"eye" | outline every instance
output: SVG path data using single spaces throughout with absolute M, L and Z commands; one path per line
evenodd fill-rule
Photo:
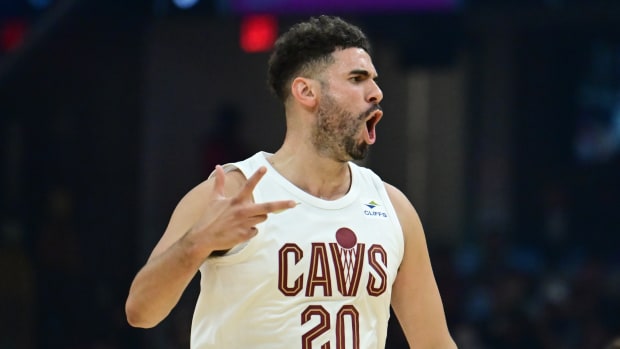
M 364 80 L 365 78 L 366 77 L 359 75 L 355 75 L 357 76 L 352 76 L 350 79 L 351 81 L 356 82 L 360 82 Z

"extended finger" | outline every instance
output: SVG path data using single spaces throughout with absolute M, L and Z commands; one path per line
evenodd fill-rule
M 252 198 L 252 194 L 257 184 L 262 178 L 267 171 L 266 167 L 262 166 L 255 171 L 253 175 L 249 177 L 245 184 L 241 189 L 237 196 L 240 200 Z
M 251 229 L 257 227 L 255 226 L 263 222 L 267 219 L 267 215 L 262 215 L 260 216 L 255 216 L 250 218 L 246 221 L 244 222 L 243 227 L 245 227 L 245 229 Z
M 238 211 L 236 213 L 236 218 L 243 220 L 246 224 L 248 220 L 257 217 L 263 217 L 266 219 L 268 213 L 278 213 L 294 207 L 298 204 L 292 200 L 282 200 L 280 201 L 276 201 L 260 203 L 252 203 L 243 205 L 243 207 L 239 207 Z
M 269 213 L 279 213 L 283 211 L 297 206 L 296 202 L 292 200 L 283 200 L 281 201 L 274 201 L 255 204 L 256 215 L 265 215 Z

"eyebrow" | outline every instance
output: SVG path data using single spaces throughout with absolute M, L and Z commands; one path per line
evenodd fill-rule
M 349 72 L 350 75 L 361 75 L 366 77 L 370 77 L 371 75 L 369 71 L 362 69 L 355 69 Z M 377 75 L 372 78 L 375 79 L 379 76 Z

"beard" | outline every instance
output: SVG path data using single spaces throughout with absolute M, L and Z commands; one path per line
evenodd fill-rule
M 336 101 L 327 94 L 319 106 L 317 113 L 317 122 L 314 127 L 312 142 L 319 154 L 333 158 L 342 162 L 352 160 L 361 160 L 365 159 L 368 153 L 370 145 L 363 141 L 358 141 L 358 135 L 361 125 L 365 125 L 365 118 L 376 109 L 376 106 L 358 115 L 347 111 L 338 105 Z

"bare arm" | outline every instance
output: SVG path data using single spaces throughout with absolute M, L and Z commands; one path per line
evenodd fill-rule
M 137 274 L 132 283 L 126 303 L 126 314 L 128 322 L 133 326 L 147 328 L 155 326 L 165 318 L 178 302 L 183 293 L 203 262 L 213 251 L 229 249 L 253 237 L 256 233 L 255 225 L 267 219 L 267 213 L 294 207 L 294 201 L 282 201 L 257 204 L 253 202 L 252 193 L 256 185 L 265 173 L 265 168 L 260 169 L 246 181 L 244 176 L 239 172 L 235 171 L 225 174 L 223 169 L 218 166 L 214 177 L 202 183 L 190 191 L 178 204 L 162 237 L 153 250 L 147 262 Z
M 392 307 L 410 346 L 417 349 L 455 349 L 456 346 L 448 330 L 442 302 L 432 269 L 423 229 L 417 213 L 405 195 L 393 186 L 386 184 L 386 188 L 395 208 L 403 230 L 405 245 L 404 257 L 393 287 L 392 301 Z

